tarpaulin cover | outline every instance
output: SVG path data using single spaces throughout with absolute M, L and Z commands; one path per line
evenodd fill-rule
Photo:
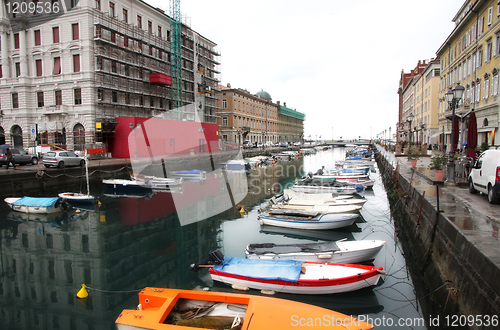
M 23 206 L 38 207 L 47 207 L 47 209 L 51 209 L 55 204 L 59 198 L 57 197 L 45 198 L 23 197 L 11 204 Z
M 304 262 L 292 260 L 271 260 L 249 259 L 245 259 L 234 257 L 224 257 L 223 265 L 217 265 L 212 269 L 215 271 L 228 273 L 255 278 L 259 278 L 268 280 L 272 280 L 276 279 L 293 282 L 298 282 L 301 271 L 301 267 Z

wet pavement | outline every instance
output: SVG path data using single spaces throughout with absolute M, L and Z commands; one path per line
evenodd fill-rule
M 436 185 L 439 185 L 439 207 L 443 214 L 464 236 L 469 241 L 484 255 L 492 261 L 498 267 L 500 267 L 500 244 L 499 240 L 500 218 L 500 204 L 490 204 L 485 194 L 473 194 L 469 193 L 466 178 L 457 178 L 457 184 L 450 184 L 435 181 L 434 172 L 428 169 L 430 161 L 430 157 L 423 157 L 418 160 L 416 169 L 412 169 L 406 157 L 397 157 L 392 153 L 387 152 L 378 146 L 379 150 L 387 160 L 393 164 L 394 168 L 398 167 L 398 172 L 410 181 L 412 186 L 422 193 L 425 191 L 425 199 L 429 201 L 434 207 L 437 207 L 437 190 Z

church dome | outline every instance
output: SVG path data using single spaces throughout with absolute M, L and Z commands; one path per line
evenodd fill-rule
M 255 94 L 258 96 L 259 96 L 264 99 L 268 99 L 270 100 L 272 99 L 270 94 L 267 92 L 262 90 Z

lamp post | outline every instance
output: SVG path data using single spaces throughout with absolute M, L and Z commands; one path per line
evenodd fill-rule
M 240 148 L 241 146 L 241 135 L 242 131 L 240 130 L 235 131 L 237 132 L 238 138 L 238 144 Z
M 389 127 L 389 137 L 388 135 L 389 139 L 388 141 L 389 143 L 389 152 L 391 152 L 391 127 Z
M 412 122 L 414 118 L 414 116 L 411 112 L 410 114 L 407 119 L 407 120 L 409 123 L 409 147 L 411 147 L 412 138 L 411 125 Z
M 446 182 L 451 183 L 455 183 L 454 177 L 455 175 L 455 168 L 454 159 L 455 149 L 456 145 L 454 145 L 454 137 L 456 128 L 455 125 L 455 111 L 457 106 L 463 95 L 465 88 L 457 83 L 457 85 L 452 91 L 451 86 L 446 94 L 446 99 L 452 110 L 452 127 L 449 156 L 447 168 L 448 169 L 447 178 Z
M 134 130 L 134 138 L 135 152 L 134 159 L 136 159 L 138 158 L 137 147 L 136 134 L 137 136 L 137 130 L 141 128 L 141 124 L 139 123 L 137 123 L 134 127 L 134 125 L 131 121 L 129 124 L 129 128 L 132 130 Z

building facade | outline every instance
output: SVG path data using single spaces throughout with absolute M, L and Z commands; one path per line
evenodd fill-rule
M 61 2 L 62 14 L 50 18 L 36 13 L 15 14 L 10 12 L 4 1 L 0 7 L 0 36 L 1 40 L 0 77 L 0 143 L 7 143 L 19 147 L 33 146 L 36 136 L 38 144 L 57 144 L 69 150 L 82 150 L 85 145 L 101 142 L 105 143 L 114 133 L 114 118 L 127 116 L 150 117 L 156 116 L 168 119 L 216 123 L 216 101 L 213 88 L 218 84 L 218 54 L 216 44 L 192 30 L 186 24 L 181 24 L 181 71 L 180 95 L 182 107 L 173 110 L 172 61 L 173 37 L 171 31 L 171 18 L 161 10 L 139 0 L 81 0 L 68 2 L 70 8 Z
M 286 107 L 286 102 L 281 106 L 279 100 L 277 103 L 279 107 L 279 129 L 280 141 L 287 142 L 295 142 L 302 141 L 304 136 L 304 126 L 305 114 L 299 112 L 293 109 Z
M 456 110 L 456 114 L 462 119 L 463 124 L 459 124 L 460 136 L 460 146 L 465 141 L 468 116 L 471 110 L 475 111 L 477 120 L 478 144 L 486 142 L 490 145 L 499 145 L 500 139 L 497 135 L 499 124 L 499 96 L 498 78 L 500 67 L 500 3 L 496 0 L 470 0 L 465 2 L 453 20 L 456 25 L 453 31 L 438 50 L 437 54 L 441 59 L 441 71 L 439 89 L 439 124 L 445 143 L 449 145 L 451 141 L 451 124 L 452 110 L 446 100 L 446 92 L 458 84 L 465 87 L 465 93 Z
M 273 103 L 271 97 L 267 92 L 263 91 L 253 94 L 245 90 L 237 88 L 232 88 L 229 83 L 227 86 L 217 86 L 216 96 L 218 100 L 219 116 L 218 120 L 219 128 L 219 137 L 223 141 L 240 144 L 246 140 L 253 142 L 265 142 L 270 141 L 274 143 L 279 141 L 279 122 L 278 115 L 279 109 L 278 105 Z

